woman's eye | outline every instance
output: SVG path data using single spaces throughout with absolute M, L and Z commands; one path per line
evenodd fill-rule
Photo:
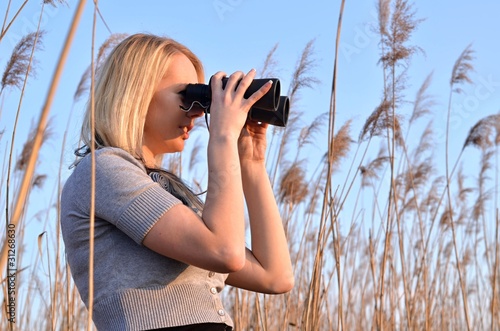
M 191 107 L 191 102 L 188 102 L 186 99 L 186 90 L 183 90 L 179 92 L 178 93 L 180 97 L 181 103 L 180 105 L 184 110 L 189 109 L 190 105 Z

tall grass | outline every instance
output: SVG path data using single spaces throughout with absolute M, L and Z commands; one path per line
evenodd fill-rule
M 295 269 L 296 285 L 290 293 L 283 295 L 264 295 L 228 287 L 223 299 L 232 312 L 237 330 L 496 330 L 500 328 L 499 287 L 499 175 L 500 113 L 491 112 L 472 126 L 460 150 L 453 151 L 449 129 L 443 147 L 437 138 L 432 118 L 438 106 L 430 90 L 434 74 L 427 75 L 411 102 L 406 96 L 412 57 L 424 51 L 411 43 L 412 33 L 423 23 L 413 5 L 405 0 L 379 0 L 377 6 L 382 90 L 380 102 L 362 124 L 359 134 L 353 133 L 353 120 L 336 123 L 338 85 L 342 84 L 337 53 L 341 37 L 342 16 L 354 14 L 341 3 L 336 36 L 330 107 L 308 122 L 303 115 L 306 103 L 300 97 L 303 90 L 317 87 L 315 39 L 305 45 L 290 78 L 291 117 L 287 128 L 270 128 L 267 165 L 283 220 Z M 16 155 L 14 145 L 16 134 L 0 136 L 0 141 L 11 148 L 3 155 L 1 205 L 5 210 L 5 228 L 2 232 L 2 306 L 0 330 L 75 330 L 92 329 L 90 318 L 71 279 L 58 226 L 59 196 L 63 182 L 64 153 L 69 122 L 63 137 L 58 178 L 52 189 L 49 205 L 32 219 L 28 216 L 30 194 L 36 189 L 50 190 L 44 174 L 37 173 L 36 160 L 42 144 L 51 139 L 47 116 L 64 60 L 62 56 L 39 121 L 20 154 Z M 8 90 L 17 88 L 23 91 L 31 75 L 41 31 L 36 31 L 19 41 L 22 47 L 15 48 L 13 64 L 8 63 L 2 77 L 1 97 L 9 97 Z M 206 176 L 203 152 L 207 141 L 199 139 L 191 150 L 165 159 L 165 166 L 185 178 L 202 191 Z M 471 84 L 475 58 L 472 46 L 467 46 L 457 59 L 450 59 L 451 73 L 447 109 L 449 127 L 454 98 Z M 5 273 L 7 226 L 17 224 L 17 323 L 7 321 L 8 287 Z M 126 35 L 112 34 L 89 61 L 91 65 L 83 74 L 74 95 L 74 102 L 89 97 L 94 75 L 108 51 Z M 35 221 L 44 225 L 38 237 L 38 251 L 32 257 L 25 249 L 25 237 Z M 279 48 L 276 44 L 264 59 L 261 74 L 270 77 L 279 67 Z M 9 3 L 2 28 L 0 42 L 25 4 L 14 10 Z M 305 150 L 314 145 L 322 149 L 323 157 L 315 164 L 305 156 Z M 81 0 L 66 42 L 68 48 L 83 4 Z M 477 173 L 464 166 L 464 158 L 477 159 Z M 22 92 L 17 113 L 20 118 L 27 117 L 21 112 Z M 322 134 L 327 136 L 326 145 L 317 142 Z M 444 161 L 437 157 L 444 146 Z M 453 152 L 459 155 L 455 160 L 450 159 Z M 96 6 L 94 21 L 99 13 Z

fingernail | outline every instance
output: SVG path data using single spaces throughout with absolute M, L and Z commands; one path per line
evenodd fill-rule
M 273 84 L 273 81 L 271 80 L 270 79 L 267 83 L 271 85 Z

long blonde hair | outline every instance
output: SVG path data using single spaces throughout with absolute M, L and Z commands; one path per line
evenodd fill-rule
M 114 48 L 97 74 L 94 98 L 95 126 L 95 134 L 96 148 L 103 147 L 118 147 L 128 152 L 136 158 L 143 161 L 142 148 L 142 142 L 146 115 L 156 87 L 164 75 L 173 56 L 180 53 L 185 55 L 194 65 L 200 84 L 204 81 L 203 67 L 199 58 L 185 46 L 173 39 L 147 34 L 135 34 L 126 38 Z M 91 106 L 89 102 L 82 126 L 81 139 L 84 146 L 90 146 L 91 142 L 90 115 Z

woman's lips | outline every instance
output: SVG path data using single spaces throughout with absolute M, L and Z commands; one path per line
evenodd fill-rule
M 184 139 L 188 139 L 189 137 L 189 132 L 192 130 L 193 126 L 193 125 L 188 125 L 190 126 L 184 126 L 178 127 L 183 131 L 182 138 Z

